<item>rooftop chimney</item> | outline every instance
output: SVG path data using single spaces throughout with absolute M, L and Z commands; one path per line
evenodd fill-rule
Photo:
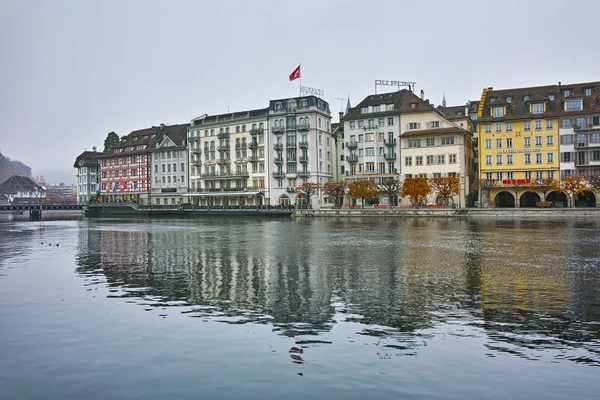
M 420 93 L 421 100 L 424 100 L 424 90 L 421 90 Z
M 339 114 L 339 121 L 341 122 L 342 117 L 344 116 L 344 112 L 340 111 Z
M 96 146 L 93 146 L 92 150 L 94 151 L 92 152 L 96 152 L 97 150 Z

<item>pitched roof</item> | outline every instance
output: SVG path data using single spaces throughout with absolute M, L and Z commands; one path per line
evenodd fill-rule
M 7 193 L 14 193 L 20 191 L 43 191 L 44 189 L 36 183 L 29 177 L 17 175 L 13 175 L 4 182 L 0 184 L 0 192 Z
M 466 106 L 451 106 L 447 107 L 439 106 L 435 110 L 439 111 L 442 116 L 448 120 L 452 120 L 463 119 L 468 118 L 468 114 L 466 112 Z
M 592 113 L 600 113 L 600 82 L 590 82 L 562 85 L 554 85 L 496 90 L 491 89 L 487 91 L 480 120 L 489 121 L 508 119 L 544 118 L 571 115 L 580 115 Z M 564 101 L 571 100 L 583 100 L 583 109 L 575 111 L 565 111 Z M 529 108 L 530 103 L 546 103 L 546 110 L 545 114 L 531 114 Z M 507 106 L 506 115 L 500 118 L 493 118 L 491 112 L 491 107 L 496 105 Z M 564 89 L 570 89 L 570 96 L 564 97 Z M 591 89 L 592 95 L 585 96 L 585 89 Z M 553 95 L 554 99 L 549 98 Z
M 403 113 L 411 113 L 436 110 L 431 105 L 407 89 L 405 89 L 395 92 L 371 95 L 368 96 L 350 110 L 347 114 L 343 116 L 342 121 L 345 120 L 361 118 L 373 118 L 379 116 Z M 361 114 L 361 108 L 371 106 L 383 105 L 394 104 L 393 110 L 389 111 L 381 110 L 383 111 Z
M 103 154 L 102 152 L 90 151 L 85 151 L 79 155 L 76 159 L 73 166 L 76 168 L 80 167 L 79 162 L 83 160 L 84 164 L 84 166 L 99 166 L 98 157 L 99 156 Z
M 419 130 L 408 130 L 401 134 L 402 137 L 409 137 L 431 135 L 440 135 L 457 134 L 455 133 L 470 135 L 468 131 L 464 129 L 456 127 L 448 127 L 446 128 L 438 128 Z
M 168 125 L 162 125 L 133 131 L 127 135 L 122 137 L 119 145 L 112 148 L 106 153 L 104 153 L 97 158 L 102 159 L 120 157 L 126 155 L 144 154 L 149 152 L 151 148 L 155 143 L 159 143 L 164 139 L 164 135 L 174 135 L 178 137 L 183 134 L 183 138 L 187 136 L 187 131 L 189 124 Z M 143 149 L 136 149 L 142 144 Z M 127 151 L 128 147 L 131 150 Z

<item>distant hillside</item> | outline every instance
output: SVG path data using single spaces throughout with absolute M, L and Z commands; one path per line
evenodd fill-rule
M 31 168 L 23 163 L 16 160 L 12 160 L 0 153 L 0 183 L 3 182 L 10 177 L 14 175 L 21 175 L 31 177 Z

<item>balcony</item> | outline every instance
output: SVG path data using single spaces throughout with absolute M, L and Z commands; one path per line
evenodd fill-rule
M 300 178 L 310 178 L 311 174 L 310 171 L 298 171 L 297 173 L 297 177 Z
M 247 144 L 245 142 L 238 144 L 236 142 L 235 148 L 236 150 L 241 149 L 245 149 L 247 148 Z
M 299 162 L 303 164 L 307 164 L 308 162 L 308 156 L 302 156 L 300 157 L 299 158 Z
M 220 158 L 222 159 L 218 159 L 217 162 L 219 164 L 224 164 L 232 162 L 230 158 Z
M 286 130 L 289 131 L 294 131 L 296 130 L 296 126 L 294 125 L 290 125 L 286 127 Z
M 274 146 L 274 150 L 277 151 L 283 151 L 284 146 L 283 145 L 282 143 L 275 143 Z
M 296 187 L 286 187 L 286 192 L 291 193 L 295 193 L 296 191 Z
M 290 142 L 286 143 L 286 149 L 291 149 L 296 148 L 296 143 L 294 142 Z
M 257 149 L 258 147 L 258 143 L 254 141 L 253 141 L 249 143 L 248 144 L 248 148 L 251 149 Z
M 396 153 L 392 152 L 388 152 L 390 153 L 386 153 L 384 157 L 387 160 L 395 160 L 397 156 L 396 157 Z
M 358 160 L 358 156 L 356 155 L 348 155 L 350 156 L 346 156 L 346 161 L 350 162 L 351 163 L 356 163 Z
M 220 132 L 217 134 L 217 138 L 220 139 L 224 139 L 228 138 L 230 134 L 227 132 Z
M 272 175 L 274 179 L 285 179 L 285 173 L 281 172 L 273 172 Z
M 302 141 L 300 143 L 299 141 L 298 147 L 301 149 L 308 149 L 308 142 Z
M 358 146 L 358 142 L 354 141 L 347 141 L 346 143 L 346 147 L 351 149 L 353 148 L 357 148 Z
M 249 172 L 245 171 L 237 171 L 239 172 L 221 173 L 206 173 L 201 175 L 201 178 L 206 179 L 222 180 L 229 179 L 234 179 L 245 178 L 249 177 Z M 219 192 L 222 189 L 218 189 Z
M 250 130 L 250 134 L 252 135 L 256 135 L 263 134 L 264 132 L 264 128 L 253 128 Z
M 272 127 L 271 130 L 272 133 L 277 134 L 283 134 L 285 130 L 285 128 L 283 127 Z
M 230 149 L 228 145 L 224 146 L 220 146 L 222 145 L 218 146 L 217 145 L 217 150 L 220 151 L 229 151 L 229 149 Z
M 274 163 L 277 165 L 282 165 L 284 161 L 282 157 L 277 157 L 274 159 Z
M 299 131 L 308 131 L 310 129 L 309 124 L 300 124 L 302 125 L 297 125 L 296 129 Z
M 395 146 L 397 142 L 396 139 L 385 139 L 384 142 L 385 145 L 388 146 Z
M 199 148 L 192 148 L 191 147 L 190 152 L 196 154 L 201 154 L 201 149 Z
M 193 160 L 191 161 L 191 165 L 196 166 L 201 166 L 202 163 L 201 160 L 197 159 L 198 160 Z
M 257 163 L 258 161 L 258 157 L 256 156 L 249 156 L 248 159 L 249 162 L 253 163 Z

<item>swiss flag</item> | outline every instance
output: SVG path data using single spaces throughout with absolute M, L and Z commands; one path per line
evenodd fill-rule
M 300 78 L 300 65 L 290 74 L 289 79 L 291 81 L 292 81 L 296 79 Z

